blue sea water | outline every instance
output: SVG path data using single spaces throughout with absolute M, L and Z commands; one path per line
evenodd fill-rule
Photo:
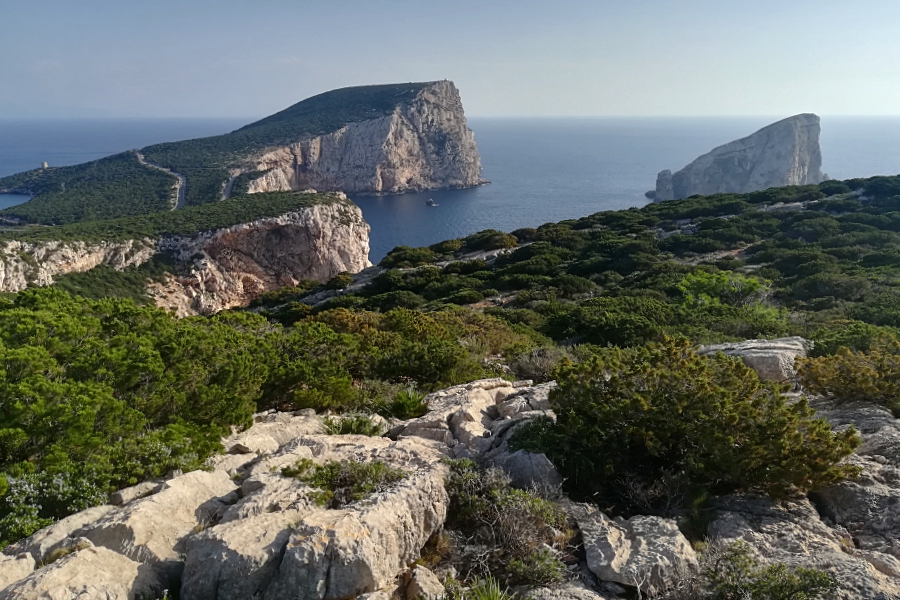
M 396 245 L 421 246 L 491 228 L 509 231 L 553 221 L 584 216 L 602 210 L 619 209 L 646 204 L 645 192 L 654 187 L 656 175 L 662 168 L 676 170 L 716 146 L 744 136 L 776 120 L 775 116 L 734 118 L 643 118 L 469 119 L 482 158 L 483 175 L 491 184 L 470 189 L 376 197 L 372 196 L 354 197 L 371 227 L 371 258 L 375 263 Z M 17 121 L 0 121 L 0 176 L 36 167 L 44 160 L 55 166 L 75 164 L 150 144 L 228 132 L 253 119 L 224 120 Z M 900 117 L 822 117 L 823 170 L 836 179 L 900 173 Z M 27 199 L 0 196 L 0 207 L 14 205 Z M 430 197 L 438 206 L 425 206 Z

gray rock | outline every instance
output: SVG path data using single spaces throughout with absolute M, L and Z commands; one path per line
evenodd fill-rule
M 74 599 L 137 600 L 159 597 L 163 591 L 151 569 L 105 548 L 91 547 L 66 556 L 41 569 L 34 572 L 0 592 L 0 600 L 70 600 Z
M 557 489 L 563 484 L 563 478 L 544 453 L 537 454 L 522 450 L 511 453 L 505 451 L 496 453 L 491 456 L 489 462 L 494 466 L 503 470 L 509 477 L 513 486 L 521 489 L 538 488 L 553 490 Z
M 746 365 L 756 371 L 761 379 L 771 381 L 793 381 L 796 377 L 794 366 L 796 359 L 807 355 L 808 342 L 801 337 L 790 337 L 770 340 L 748 340 L 741 342 L 702 346 L 698 350 L 700 354 L 709 355 L 721 352 L 729 356 L 739 357 Z
M 480 177 L 481 167 L 480 158 L 472 131 L 468 128 L 458 90 L 451 81 L 428 82 L 412 99 L 401 101 L 389 115 L 347 124 L 334 131 L 268 150 L 263 154 L 247 159 L 255 165 L 250 169 L 267 173 L 250 182 L 249 193 L 298 190 L 310 187 L 320 190 L 341 190 L 348 193 L 397 193 L 414 190 L 471 187 L 486 182 Z
M 433 572 L 422 566 L 416 566 L 412 571 L 405 592 L 407 600 L 442 600 L 445 595 L 445 591 L 444 587 Z
M 768 126 L 745 138 L 717 147 L 674 174 L 667 170 L 659 172 L 654 197 L 655 202 L 689 197 L 696 194 L 707 195 L 718 193 L 746 193 L 775 187 L 821 183 L 825 177 L 821 170 L 822 159 L 819 144 L 820 118 L 813 114 L 801 114 L 783 120 Z
M 679 579 L 693 573 L 699 567 L 696 554 L 688 541 L 679 530 L 674 520 L 651 516 L 636 516 L 627 520 L 619 519 L 611 520 L 599 511 L 583 508 L 573 514 L 582 533 L 588 568 L 600 579 L 638 588 L 644 592 L 651 593 L 663 592 Z

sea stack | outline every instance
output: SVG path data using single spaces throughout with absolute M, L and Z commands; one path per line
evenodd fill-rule
M 718 147 L 697 159 L 676 173 L 666 170 L 659 173 L 655 191 L 647 193 L 655 202 L 685 198 L 694 195 L 709 195 L 717 193 L 745 193 L 783 186 L 814 184 L 822 182 L 825 178 L 821 170 L 822 160 L 819 143 L 820 119 L 816 114 L 801 114 L 774 123 L 749 136 Z

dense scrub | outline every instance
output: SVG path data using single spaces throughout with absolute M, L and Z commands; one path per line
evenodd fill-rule
M 397 306 L 427 310 L 451 303 L 481 306 L 486 312 L 550 337 L 561 344 L 637 346 L 669 336 L 684 336 L 700 343 L 798 334 L 823 343 L 816 352 L 833 352 L 844 343 L 862 344 L 900 325 L 900 177 L 877 177 L 864 180 L 830 181 L 817 186 L 778 188 L 747 194 L 723 194 L 648 205 L 639 209 L 602 212 L 583 218 L 502 234 L 493 230 L 423 248 L 397 247 L 381 263 L 389 269 L 360 292 L 333 300 L 332 305 L 386 311 Z M 512 247 L 512 251 L 492 261 L 465 260 L 466 252 Z M 455 260 L 441 269 L 433 263 Z
M 220 437 L 231 426 L 249 426 L 254 411 L 271 407 L 363 412 L 416 410 L 422 400 L 414 388 L 429 390 L 494 374 L 485 357 L 518 353 L 533 343 L 493 317 L 456 311 L 421 313 L 400 309 L 385 314 L 327 311 L 286 328 L 246 311 L 179 320 L 156 308 L 138 306 L 131 300 L 75 298 L 55 288 L 40 288 L 0 300 L 0 545 L 19 538 L 58 518 L 103 501 L 111 490 L 177 469 L 197 469 L 220 447 Z
M 37 227 L 6 231 L 0 234 L 0 239 L 11 239 L 27 241 L 76 240 L 89 241 L 133 239 L 146 237 L 152 238 L 167 234 L 176 235 L 190 235 L 198 232 L 212 230 L 269 217 L 275 217 L 301 208 L 324 203 L 332 203 L 349 205 L 348 201 L 332 196 L 313 195 L 291 192 L 273 192 L 233 198 L 213 204 L 116 219 L 81 222 L 51 228 Z
M 559 387 L 550 394 L 557 421 L 537 420 L 518 430 L 511 441 L 511 447 L 546 453 L 566 478 L 571 492 L 611 507 L 616 512 L 673 515 L 681 514 L 711 494 L 726 494 L 738 491 L 764 493 L 776 498 L 785 498 L 855 474 L 853 470 L 837 464 L 860 443 L 855 429 L 833 432 L 826 421 L 816 418 L 805 400 L 789 403 L 776 386 L 763 384 L 754 371 L 736 359 L 721 355 L 708 358 L 697 354 L 687 341 L 668 340 L 636 349 L 607 349 L 583 363 L 562 368 L 557 374 Z
M 35 197 L 26 203 L 0 211 L 0 215 L 20 219 L 25 222 L 52 225 L 126 217 L 169 210 L 174 204 L 175 177 L 139 163 L 134 153 L 127 152 L 76 166 L 33 170 L 0 179 L 0 189 L 27 191 Z

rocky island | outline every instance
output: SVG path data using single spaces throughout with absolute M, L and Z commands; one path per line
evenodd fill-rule
M 694 195 L 709 195 L 717 193 L 745 193 L 783 186 L 814 184 L 824 181 L 825 177 L 821 171 L 822 159 L 819 143 L 820 118 L 813 114 L 801 114 L 783 120 L 768 126 L 745 138 L 717 147 L 674 174 L 669 169 L 659 173 L 655 190 L 646 194 L 656 202 L 684 198 Z

